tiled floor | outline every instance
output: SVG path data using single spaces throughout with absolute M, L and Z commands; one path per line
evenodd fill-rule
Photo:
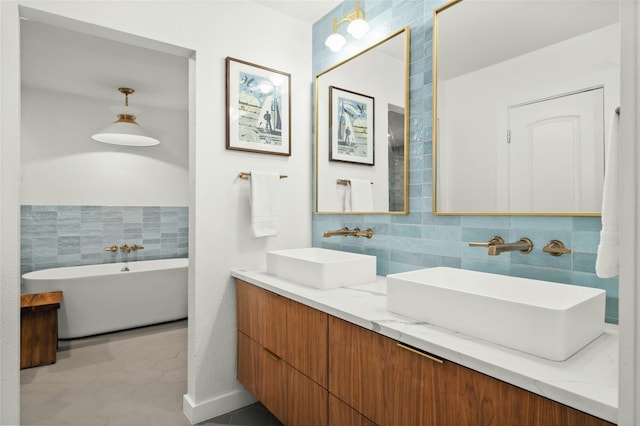
M 190 425 L 182 412 L 182 397 L 187 391 L 187 324 L 186 320 L 83 339 L 77 339 L 60 342 L 56 364 L 21 370 L 21 421 L 23 425 L 41 425 L 124 426 L 128 425 L 179 426 Z
M 218 417 L 203 423 L 199 423 L 198 426 L 253 426 L 285 426 L 272 415 L 264 406 L 258 403 L 252 405 Z
M 56 364 L 21 370 L 21 425 L 100 426 L 191 426 L 182 412 L 182 396 L 187 392 L 187 320 L 175 322 L 87 338 L 61 341 Z M 233 425 L 256 426 L 283 425 L 258 403 L 199 424 L 205 426 Z

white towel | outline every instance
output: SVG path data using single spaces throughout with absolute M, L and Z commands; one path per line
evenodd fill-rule
M 250 183 L 251 191 L 250 195 L 251 217 L 251 226 L 255 237 L 273 236 L 277 234 L 278 228 L 278 218 L 277 205 L 279 181 L 280 181 L 279 174 L 273 172 L 251 171 Z
M 348 183 L 344 186 L 344 207 L 343 211 L 346 212 L 350 212 L 352 211 L 351 200 L 351 185 L 352 184 Z
M 597 276 L 601 278 L 616 277 L 619 273 L 619 258 L 618 253 L 619 249 L 618 214 L 617 204 L 618 184 L 618 139 L 619 115 L 614 112 L 610 122 L 609 137 L 606 152 L 605 171 L 602 204 L 602 227 L 600 235 L 600 243 L 597 250 L 597 255 L 595 268 Z
M 356 179 L 350 178 L 351 206 L 352 211 L 357 212 L 372 212 L 374 209 L 372 184 L 370 180 L 366 179 Z

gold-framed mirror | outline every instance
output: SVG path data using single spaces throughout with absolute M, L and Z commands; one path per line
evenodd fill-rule
M 409 48 L 410 32 L 409 27 L 404 27 L 359 53 L 316 75 L 315 88 L 315 212 L 321 214 L 409 214 L 408 175 L 409 151 Z
M 606 146 L 610 125 L 620 100 L 619 66 L 620 62 L 618 0 L 556 1 L 525 0 L 509 2 L 497 0 L 456 0 L 434 11 L 433 193 L 432 208 L 434 214 L 470 215 L 600 216 Z

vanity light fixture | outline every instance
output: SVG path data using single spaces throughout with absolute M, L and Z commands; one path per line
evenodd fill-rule
M 114 106 L 109 109 L 119 117 L 116 121 L 100 132 L 91 136 L 93 140 L 100 142 L 118 145 L 131 146 L 152 146 L 157 145 L 161 142 L 147 133 L 135 120 L 137 115 L 141 113 L 139 109 L 128 106 L 128 96 L 134 92 L 134 89 L 121 87 L 118 90 L 125 95 L 125 102 L 124 106 Z
M 355 0 L 355 9 L 347 14 L 339 20 L 334 17 L 333 26 L 333 33 L 326 39 L 325 44 L 328 47 L 334 52 L 339 52 L 346 43 L 346 38 L 337 32 L 338 26 L 344 22 L 350 22 L 347 28 L 347 32 L 356 39 L 361 39 L 369 29 L 369 24 L 364 20 L 365 16 L 364 12 L 359 5 L 359 0 Z

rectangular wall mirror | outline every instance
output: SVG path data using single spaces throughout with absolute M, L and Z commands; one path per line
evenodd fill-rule
M 599 216 L 601 207 L 606 145 L 611 122 L 620 99 L 619 78 L 619 1 L 602 0 L 584 1 L 540 1 L 460 0 L 446 4 L 434 12 L 434 95 L 433 214 L 546 215 Z
M 316 140 L 315 163 L 316 213 L 340 213 L 407 214 L 409 209 L 408 188 L 409 81 L 409 28 L 405 27 L 356 55 L 317 75 L 315 83 L 315 118 Z

